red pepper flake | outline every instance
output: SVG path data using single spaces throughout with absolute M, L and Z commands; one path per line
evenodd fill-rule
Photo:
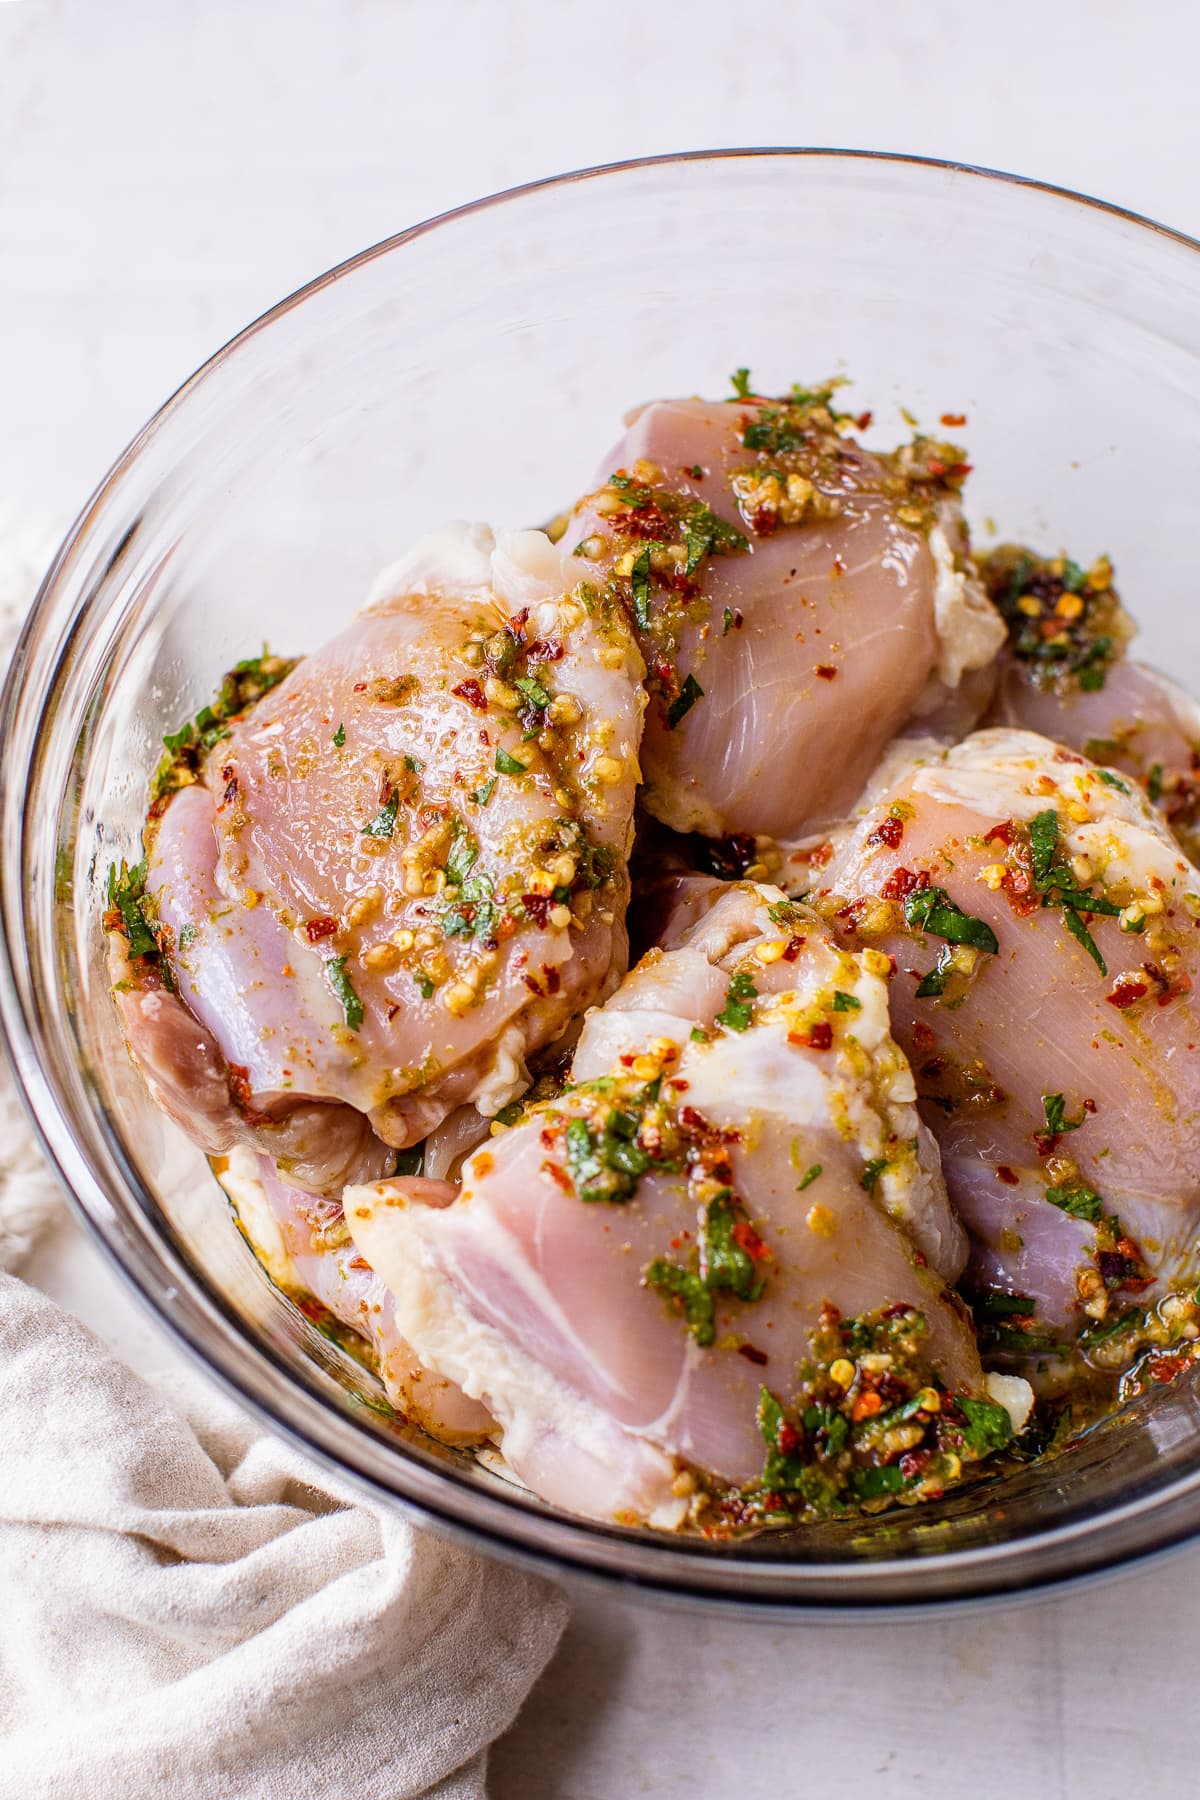
M 528 662 L 558 662 L 565 653 L 563 644 L 556 639 L 545 640 L 537 639 L 527 647 L 526 656 Z
M 779 1451 L 785 1456 L 794 1454 L 800 1444 L 800 1436 L 795 1427 L 785 1421 L 780 1426 L 777 1433 L 776 1444 Z
M 551 897 L 532 893 L 521 895 L 521 902 L 527 914 L 539 929 L 547 927 L 550 908 L 553 903 Z
M 866 839 L 866 846 L 870 848 L 885 845 L 893 850 L 900 844 L 904 833 L 904 825 L 902 820 L 888 815 L 870 833 Z
M 873 420 L 873 411 L 867 410 L 856 416 L 854 422 L 858 430 L 863 431 L 869 428 Z
M 740 1344 L 738 1348 L 738 1354 L 757 1367 L 764 1367 L 768 1365 L 768 1355 L 750 1344 Z
M 883 1410 L 884 1403 L 878 1392 L 868 1391 L 860 1394 L 854 1403 L 851 1415 L 853 1421 L 858 1422 L 866 1418 L 874 1416 Z
M 315 943 L 334 934 L 338 929 L 338 921 L 336 917 L 330 916 L 322 916 L 308 920 L 305 924 L 304 928 L 306 936 L 311 943 Z
M 795 961 L 806 942 L 806 938 L 802 936 L 792 936 L 782 954 L 782 960 L 790 963 Z
M 1189 1352 L 1158 1349 L 1150 1352 L 1146 1359 L 1145 1365 L 1148 1373 L 1154 1381 L 1163 1384 L 1171 1382 L 1193 1363 L 1193 1357 Z
M 959 413 L 943 413 L 939 419 L 942 426 L 950 429 L 963 428 L 967 422 L 967 415 Z
M 574 1186 L 567 1172 L 557 1163 L 547 1158 L 541 1165 L 541 1172 L 546 1175 L 564 1192 L 573 1195 L 575 1191 Z
M 831 681 L 836 678 L 838 671 L 836 666 L 827 664 L 820 664 L 815 666 L 815 674 L 821 679 L 827 681 Z
M 894 870 L 881 887 L 881 898 L 891 901 L 902 902 L 914 891 L 926 889 L 930 884 L 930 877 L 927 871 L 915 872 L 902 866 Z
M 936 1042 L 936 1034 L 924 1021 L 917 1021 L 913 1028 L 913 1044 L 916 1051 L 924 1052 L 933 1048 Z
M 934 1452 L 930 1447 L 908 1451 L 900 1457 L 898 1464 L 901 1474 L 906 1481 L 911 1481 L 920 1474 L 933 1458 Z
M 542 973 L 547 993 L 552 995 L 558 992 L 561 986 L 561 979 L 559 969 L 551 965 L 543 965 Z
M 463 699 L 476 710 L 487 711 L 487 701 L 482 687 L 478 679 L 472 677 L 465 680 L 455 686 L 451 691 L 455 696 Z
M 1123 975 L 1114 982 L 1112 990 L 1105 996 L 1107 1002 L 1120 1010 L 1125 1010 L 1149 993 L 1149 983 L 1130 975 Z
M 831 1047 L 833 1039 L 832 1024 L 824 1020 L 815 1022 L 807 1033 L 789 1032 L 787 1041 L 793 1046 L 810 1048 L 818 1050 L 826 1050 Z
M 536 996 L 543 999 L 545 996 L 544 992 L 536 977 L 529 974 L 525 974 L 522 979 L 527 988 Z
M 748 1221 L 739 1221 L 732 1227 L 731 1236 L 733 1241 L 755 1261 L 770 1260 L 772 1256 L 772 1251 Z
M 1009 1165 L 1002 1164 L 996 1166 L 996 1175 L 1001 1182 L 1011 1187 L 1019 1185 L 1019 1177 Z

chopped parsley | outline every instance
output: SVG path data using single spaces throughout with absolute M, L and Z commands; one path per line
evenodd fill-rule
M 1105 768 L 1098 768 L 1096 772 L 1104 784 L 1126 795 L 1130 792 L 1128 785 L 1109 770 Z
M 724 1189 L 709 1201 L 705 1210 L 699 1245 L 699 1273 L 707 1288 L 727 1290 L 746 1302 L 756 1302 L 765 1290 L 765 1280 L 759 1275 L 756 1259 L 743 1241 L 747 1235 L 744 1213 L 736 1201 L 731 1189 Z
M 1060 860 L 1061 844 L 1057 813 L 1051 808 L 1038 813 L 1029 824 L 1034 882 L 1041 896 L 1041 906 L 1062 908 L 1064 926 L 1095 962 L 1102 975 L 1107 975 L 1107 963 L 1084 922 L 1083 913 L 1117 917 L 1121 909 L 1106 899 L 1091 892 L 1090 887 L 1080 888 L 1069 866 Z
M 524 764 L 502 747 L 498 747 L 496 751 L 494 766 L 499 773 L 508 776 L 521 775 L 527 772 Z
M 974 1457 L 981 1458 L 1008 1443 L 1013 1434 L 1010 1416 L 1005 1408 L 991 1401 L 958 1396 L 954 1404 L 967 1420 L 962 1432 L 963 1443 Z
M 358 1031 L 365 1015 L 363 1005 L 346 970 L 347 958 L 345 954 L 326 960 L 325 967 L 327 980 L 332 991 L 342 1005 L 346 1026 L 352 1031 Z
M 741 1033 L 749 1028 L 753 1014 L 753 1001 L 759 996 L 753 977 L 749 973 L 739 972 L 732 977 L 727 993 L 725 1005 L 716 1018 L 716 1023 L 730 1030 Z
M 332 741 L 335 747 L 341 748 L 345 745 L 346 737 L 344 723 L 339 723 L 337 728 L 332 737 Z
M 923 976 L 914 992 L 917 999 L 941 996 L 954 969 L 953 949 L 947 944 L 939 951 L 937 964 Z
M 692 708 L 697 700 L 703 696 L 703 690 L 692 673 L 688 673 L 678 695 L 670 704 L 667 714 L 668 729 L 674 730 Z
M 797 1192 L 803 1192 L 817 1180 L 823 1172 L 823 1166 L 819 1163 L 813 1163 L 806 1171 L 798 1185 Z
M 638 1139 L 646 1109 L 659 1099 L 659 1082 L 651 1082 L 625 1105 L 612 1105 L 603 1115 L 591 1121 L 582 1117 L 571 1118 L 565 1129 L 566 1165 L 579 1199 L 586 1203 L 624 1204 L 633 1198 L 642 1175 L 651 1167 L 651 1158 Z
M 834 990 L 832 1005 L 835 1012 L 844 1012 L 861 1010 L 861 1002 L 855 996 L 840 990 Z
M 751 398 L 753 391 L 750 384 L 750 372 L 748 368 L 742 367 L 734 371 L 730 379 L 735 395 L 739 399 L 746 400 Z
M 394 835 L 400 799 L 399 790 L 393 789 L 388 800 L 375 817 L 360 827 L 360 834 L 378 839 L 390 839 Z
M 984 921 L 963 912 L 944 890 L 937 886 L 911 891 L 904 901 L 904 913 L 908 925 L 926 934 L 942 938 L 949 943 L 968 946 L 990 954 L 998 953 L 998 941 L 990 926 Z
M 265 646 L 262 656 L 241 660 L 225 676 L 212 702 L 201 709 L 193 719 L 162 738 L 166 754 L 160 761 L 152 782 L 152 800 L 158 800 L 175 791 L 186 777 L 197 773 L 205 756 L 221 741 L 230 736 L 230 723 L 282 681 L 296 665 L 296 660 L 272 656 Z
M 473 798 L 480 807 L 486 806 L 497 784 L 497 777 L 493 775 L 473 792 Z

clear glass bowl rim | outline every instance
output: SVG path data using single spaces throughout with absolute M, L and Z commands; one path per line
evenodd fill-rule
M 24 884 L 27 781 L 48 723 L 43 694 L 29 766 L 16 769 L 7 755 L 0 770 L 0 816 L 5 854 L 0 874 L 0 1023 L 19 1090 L 42 1147 L 85 1227 L 141 1302 L 209 1375 L 272 1428 L 332 1470 L 447 1535 L 550 1577 L 566 1573 L 625 1585 L 673 1602 L 716 1604 L 725 1612 L 812 1617 L 919 1614 L 951 1605 L 1022 1596 L 1165 1554 L 1200 1534 L 1200 1465 L 1146 1497 L 1023 1539 L 945 1553 L 812 1563 L 758 1562 L 688 1546 L 686 1540 L 648 1539 L 585 1521 L 539 1516 L 398 1456 L 348 1455 L 346 1427 L 317 1392 L 247 1337 L 232 1309 L 177 1258 L 155 1271 L 130 1252 L 113 1223 L 113 1203 L 82 1156 L 69 1154 L 70 1127 L 17 973 L 28 958 Z M 511 205 L 534 193 L 657 167 L 759 158 L 805 163 L 888 164 L 1025 189 L 1139 228 L 1191 252 L 1200 252 L 1200 240 L 1137 212 L 1052 183 L 963 162 L 884 151 L 808 146 L 762 146 L 667 153 L 564 172 L 494 193 L 431 217 L 372 245 L 298 288 L 235 334 L 174 391 L 116 460 L 73 522 L 43 579 L 18 640 L 0 701 L 0 742 L 9 745 L 25 698 L 24 674 L 34 645 L 57 623 L 64 581 L 96 515 L 113 499 L 148 440 L 202 382 L 249 341 L 316 293 L 407 243 L 486 209 Z M 184 1318 L 173 1304 L 181 1278 L 199 1305 Z M 223 1355 L 201 1340 L 216 1330 Z M 239 1369 L 260 1377 L 253 1392 Z

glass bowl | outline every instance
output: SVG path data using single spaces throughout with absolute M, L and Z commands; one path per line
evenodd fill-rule
M 942 413 L 967 413 L 974 527 L 1090 558 L 1106 549 L 1144 631 L 1143 653 L 1200 689 L 1200 617 L 1187 567 L 1200 473 L 1200 246 L 1143 220 L 1060 191 L 957 166 L 855 153 L 764 151 L 657 159 L 564 177 L 482 202 L 397 236 L 318 280 L 248 328 L 184 386 L 136 439 L 84 510 L 48 574 L 18 650 L 3 701 L 2 1011 L 20 1076 L 46 1145 L 94 1234 L 159 1317 L 239 1398 L 311 1452 L 431 1523 L 551 1572 L 574 1569 L 741 1609 L 907 1607 L 1031 1588 L 1172 1545 L 1200 1528 L 1200 1407 L 1187 1380 L 1166 1387 L 1084 1437 L 1050 1464 L 879 1519 L 718 1546 L 581 1522 L 395 1426 L 366 1373 L 271 1287 L 232 1223 L 205 1161 L 152 1106 L 129 1062 L 107 990 L 100 919 L 108 863 L 136 852 L 146 789 L 163 734 L 200 707 L 232 662 L 268 643 L 283 654 L 318 646 L 362 599 L 374 570 L 450 516 L 519 524 L 548 520 L 582 488 L 629 405 L 653 395 L 726 391 L 730 370 L 749 364 L 762 391 L 842 372 L 853 377 L 851 407 L 874 407 L 880 441 L 905 435 L 901 406 L 934 428 Z

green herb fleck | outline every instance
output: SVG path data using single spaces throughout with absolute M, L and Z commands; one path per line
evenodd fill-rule
M 1161 799 L 1163 788 L 1163 776 L 1164 772 L 1162 763 L 1156 763 L 1151 766 L 1147 780 L 1147 795 L 1152 804 L 1157 804 Z
M 347 956 L 341 955 L 327 960 L 325 965 L 327 980 L 332 991 L 343 1007 L 346 1025 L 352 1031 L 357 1031 L 361 1026 L 364 1015 L 363 1005 L 346 970 Z
M 1005 1408 L 986 1400 L 975 1400 L 959 1395 L 955 1403 L 966 1419 L 966 1426 L 962 1434 L 965 1445 L 975 1458 L 981 1458 L 1008 1443 L 1013 1436 L 1011 1419 Z
M 726 1189 L 714 1196 L 705 1209 L 699 1244 L 699 1270 L 701 1278 L 709 1289 L 726 1289 L 748 1303 L 757 1301 L 764 1291 L 765 1282 L 759 1275 L 755 1259 L 736 1236 L 737 1226 L 746 1223 L 730 1189 Z
M 890 1160 L 886 1157 L 877 1157 L 867 1161 L 860 1177 L 860 1184 L 868 1194 L 873 1194 L 880 1177 L 887 1168 Z
M 497 778 L 494 774 L 486 780 L 481 786 L 474 791 L 473 797 L 478 806 L 486 806 L 497 784 Z
M 419 974 L 414 977 L 415 984 L 422 998 L 428 1000 L 432 998 L 435 990 L 435 984 L 432 979 L 427 976 Z
M 727 993 L 725 1006 L 716 1017 L 716 1023 L 739 1033 L 748 1029 L 752 1021 L 753 1001 L 759 996 L 753 977 L 749 973 L 739 972 L 732 977 Z
M 521 775 L 527 772 L 524 764 L 517 758 L 513 756 L 502 747 L 498 747 L 496 753 L 494 767 L 501 774 L 509 776 Z
M 838 1012 L 856 1011 L 861 1009 L 861 1002 L 854 996 L 840 990 L 835 990 L 833 996 L 833 1011 Z
M 445 866 L 447 882 L 460 886 L 465 882 L 479 855 L 479 844 L 462 819 L 455 817 L 451 846 Z
M 534 677 L 517 677 L 514 684 L 532 706 L 539 710 L 543 710 L 549 706 L 551 697 L 543 685 Z
M 753 390 L 750 385 L 750 372 L 748 368 L 742 367 L 736 370 L 730 378 L 736 398 L 746 400 L 751 399 Z
M 1103 1201 L 1100 1195 L 1085 1185 L 1081 1183 L 1069 1187 L 1057 1186 L 1046 1189 L 1045 1198 L 1049 1203 L 1073 1217 L 1092 1224 L 1098 1224 L 1103 1215 Z
M 339 724 L 332 738 L 332 742 L 336 747 L 340 748 L 344 746 L 346 739 L 344 723 Z
M 813 1163 L 806 1171 L 797 1188 L 797 1192 L 803 1192 L 819 1178 L 823 1171 L 823 1166 L 819 1163 Z
M 119 868 L 114 863 L 109 870 L 107 895 L 109 908 L 119 912 L 132 957 L 158 955 L 158 943 L 144 913 L 147 860 L 131 867 L 123 859 Z
M 651 545 L 646 544 L 633 562 L 630 574 L 635 617 L 639 626 L 644 630 L 650 625 L 649 605 L 652 589 Z
M 646 1286 L 660 1293 L 672 1303 L 675 1309 L 682 1312 L 692 1336 L 700 1347 L 707 1348 L 713 1344 L 715 1336 L 713 1296 L 699 1275 L 661 1258 L 655 1258 L 645 1269 L 643 1279 Z
M 1062 1093 L 1042 1095 L 1046 1126 L 1046 1135 L 1057 1136 L 1079 1129 L 1084 1123 L 1086 1115 L 1082 1112 L 1078 1119 L 1069 1119 L 1066 1114 L 1065 1100 Z
M 997 953 L 999 946 L 995 934 L 986 922 L 963 912 L 943 889 L 936 886 L 912 891 L 904 901 L 905 918 L 909 925 L 929 935 L 940 937 L 950 943 L 969 946 L 990 954 Z
M 1108 971 L 1106 961 L 1079 914 L 1070 906 L 1064 908 L 1063 919 L 1067 930 L 1086 951 L 1096 964 L 1102 976 L 1107 976 Z
M 1107 786 L 1127 795 L 1130 791 L 1128 785 L 1109 770 L 1105 768 L 1098 768 L 1097 773 L 1101 781 Z
M 360 834 L 378 839 L 389 839 L 394 835 L 400 798 L 398 790 L 394 789 L 386 803 L 375 817 L 360 827 Z
M 694 705 L 697 700 L 703 696 L 703 690 L 690 672 L 686 677 L 680 692 L 668 709 L 667 720 L 669 729 L 674 730 Z

